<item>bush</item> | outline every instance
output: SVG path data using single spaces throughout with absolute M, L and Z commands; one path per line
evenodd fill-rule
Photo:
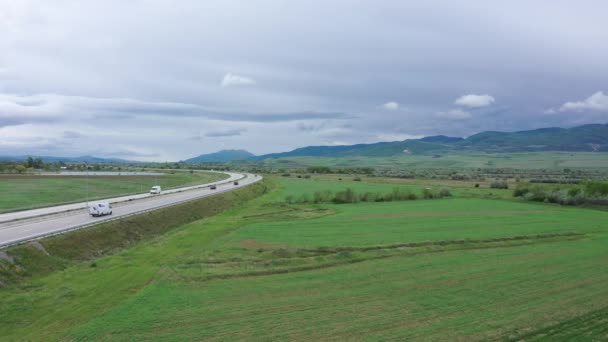
M 331 191 L 327 190 L 320 192 L 318 191 L 314 193 L 313 198 L 313 203 L 317 204 L 320 203 L 326 203 L 332 201 L 333 195 Z
M 329 167 L 325 166 L 311 166 L 307 168 L 307 171 L 311 173 L 315 173 L 324 174 L 331 173 L 331 169 Z
M 496 181 L 491 183 L 490 188 L 499 189 L 508 189 L 509 187 L 507 183 L 503 181 Z
M 474 186 L 475 188 L 479 188 L 480 184 L 478 183 L 477 182 Z
M 600 205 L 608 205 L 608 196 L 601 195 L 602 187 L 601 185 L 595 188 L 595 184 L 591 186 L 591 189 L 587 188 L 587 182 L 585 188 L 575 187 L 569 189 L 545 188 L 537 185 L 532 187 L 523 185 L 517 187 L 514 192 L 514 196 L 523 198 L 524 200 L 551 203 L 555 203 L 563 205 L 581 205 L 585 204 Z M 589 192 L 589 190 L 593 191 L 595 192 Z
M 359 177 L 355 177 L 354 179 L 353 177 L 353 181 L 359 181 L 363 180 Z
M 608 182 L 592 181 L 587 181 L 584 183 L 585 193 L 586 193 L 590 195 L 601 196 L 608 196 Z
M 426 199 L 433 199 L 434 197 L 433 193 L 432 192 L 429 188 L 425 188 L 424 190 L 423 188 L 423 198 Z
M 351 188 L 348 188 L 344 191 L 337 192 L 335 196 L 332 201 L 337 204 L 353 203 L 357 203 L 358 199 L 355 193 Z
M 449 189 L 441 189 L 439 193 L 439 197 L 451 197 L 452 195 Z

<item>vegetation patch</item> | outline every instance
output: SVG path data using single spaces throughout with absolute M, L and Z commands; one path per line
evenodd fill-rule
M 412 213 L 396 213 L 376 215 L 360 215 L 354 216 L 354 218 L 361 219 L 372 219 L 392 217 L 440 217 L 451 216 L 474 215 L 487 215 L 491 216 L 498 215 L 523 215 L 539 213 L 555 213 L 560 212 L 555 210 L 518 210 L 514 211 L 475 211 L 453 212 L 434 212 Z
M 551 203 L 555 203 L 563 205 L 592 205 L 608 207 L 608 182 L 596 181 L 587 181 L 579 185 L 566 185 L 548 186 L 525 184 L 519 185 L 514 191 L 513 195 L 524 200 Z

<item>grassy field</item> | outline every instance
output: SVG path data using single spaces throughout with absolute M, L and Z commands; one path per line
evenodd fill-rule
M 86 200 L 88 182 L 88 195 L 90 200 L 137 193 L 147 192 L 154 185 L 159 185 L 165 189 L 211 182 L 227 178 L 226 174 L 197 172 L 192 174 L 183 172 L 158 176 L 92 176 L 88 177 L 82 176 L 47 176 L 25 175 L 0 175 L 0 213 L 82 201 Z
M 381 203 L 298 205 L 284 203 L 285 196 L 306 194 L 322 189 L 339 190 L 349 186 L 358 191 L 384 191 L 400 185 L 419 192 L 429 184 L 377 179 L 367 182 L 339 181 L 330 177 L 318 179 L 275 178 L 272 192 L 222 214 L 177 228 L 151 241 L 144 242 L 115 255 L 76 265 L 62 271 L 0 290 L 0 329 L 5 340 L 160 340 L 177 341 L 206 340 L 406 340 L 607 340 L 608 332 L 608 212 L 511 200 L 505 195 L 487 199 L 488 188 L 466 192 L 450 182 L 430 184 L 434 187 L 449 187 L 455 195 L 451 198 Z
M 391 169 L 395 168 L 400 169 L 422 169 L 445 168 L 455 169 L 488 168 L 541 169 L 559 169 L 568 168 L 577 169 L 581 168 L 590 169 L 608 169 L 608 153 L 576 152 L 522 152 L 520 153 L 475 153 L 449 154 L 437 156 L 429 155 L 406 155 L 390 157 L 293 157 L 265 161 L 266 166 L 277 168 L 286 167 L 302 167 L 314 165 L 343 168 L 354 167 L 367 167 Z

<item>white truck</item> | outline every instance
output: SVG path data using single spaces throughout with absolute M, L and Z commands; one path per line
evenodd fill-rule
M 112 207 L 110 203 L 106 202 L 100 202 L 89 206 L 89 214 L 92 216 L 96 217 L 106 215 L 111 215 L 112 213 Z
M 160 194 L 161 192 L 161 187 L 157 185 L 158 186 L 153 186 L 150 191 L 150 194 Z

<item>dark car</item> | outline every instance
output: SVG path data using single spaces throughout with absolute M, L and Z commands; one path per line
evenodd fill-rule
M 233 183 L 235 186 L 240 184 L 239 183 L 238 181 L 234 181 L 234 183 Z
M 210 188 L 212 190 L 216 190 L 216 185 L 211 185 Z

